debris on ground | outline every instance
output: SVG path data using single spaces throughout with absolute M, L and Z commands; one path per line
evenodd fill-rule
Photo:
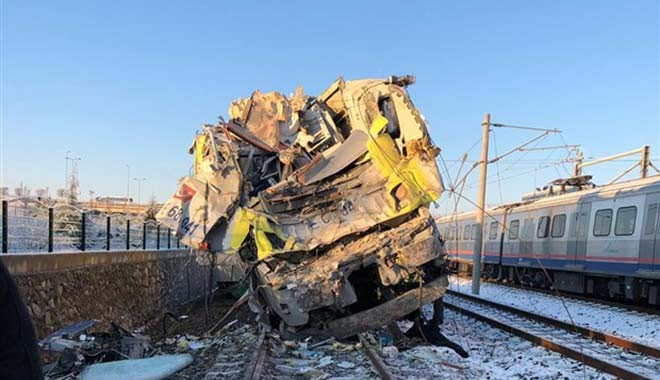
M 43 350 L 60 354 L 56 361 L 44 366 L 45 379 L 71 379 L 78 378 L 92 380 L 118 380 L 127 378 L 126 374 L 133 374 L 130 379 L 162 379 L 190 364 L 193 359 L 190 355 L 178 356 L 162 355 L 160 351 L 151 346 L 149 337 L 126 329 L 111 321 L 109 330 L 100 332 L 88 332 L 99 322 L 95 320 L 88 320 L 64 327 L 40 341 L 39 345 Z
M 201 338 L 207 343 L 203 348 L 195 350 L 178 345 L 181 335 L 167 338 L 156 344 L 162 351 L 173 354 L 180 353 L 189 353 L 193 355 L 195 361 L 184 370 L 169 377 L 168 380 L 216 379 L 234 379 L 243 378 L 243 373 L 256 344 L 258 334 L 256 323 L 244 323 L 234 319 L 217 332 Z
M 441 299 L 447 287 L 447 260 L 439 233 L 427 208 L 445 191 L 436 161 L 439 150 L 432 142 L 424 118 L 411 101 L 407 88 L 415 82 L 415 77 L 407 76 L 349 81 L 339 78 L 317 97 L 305 95 L 300 87 L 288 97 L 280 93 L 255 91 L 248 99 L 239 98 L 230 105 L 228 121 L 204 125 L 188 150 L 193 156 L 192 174 L 181 179 L 176 192 L 165 204 L 156 217 L 159 221 L 173 230 L 183 243 L 198 251 L 198 260 L 216 267 L 216 279 L 220 282 L 248 281 L 250 293 L 249 305 L 260 323 L 292 339 L 310 336 L 346 338 L 408 316 L 423 305 Z

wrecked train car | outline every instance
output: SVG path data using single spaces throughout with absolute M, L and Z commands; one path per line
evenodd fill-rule
M 415 81 L 412 76 L 386 78 L 349 81 L 339 78 L 318 97 L 305 96 L 300 88 L 288 98 L 277 92 L 263 93 L 257 90 L 247 99 L 238 99 L 230 105 L 228 123 L 221 119 L 218 125 L 204 125 L 202 133 L 196 135 L 189 152 L 194 156 L 193 174 L 182 178 L 176 192 L 157 215 L 160 222 L 172 228 L 184 244 L 199 250 L 221 254 L 223 268 L 238 266 L 250 276 L 254 307 L 262 308 L 262 316 L 278 322 L 283 332 L 344 337 L 365 329 L 383 326 L 418 309 L 420 304 L 435 301 L 444 294 L 447 282 L 443 243 L 427 208 L 444 190 L 435 159 L 439 151 L 432 142 L 423 119 L 405 89 Z

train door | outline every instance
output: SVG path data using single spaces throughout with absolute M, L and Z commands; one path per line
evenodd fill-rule
M 640 244 L 639 259 L 640 269 L 653 270 L 660 270 L 660 226 L 658 226 L 660 210 L 660 193 L 652 193 L 647 195 L 644 212 L 642 232 Z
M 501 267 L 503 263 L 504 243 L 507 231 L 506 231 L 508 224 L 508 217 L 507 213 L 511 210 L 505 209 L 503 216 L 502 222 L 500 226 L 501 233 L 499 234 L 498 257 L 497 261 L 501 271 Z
M 520 248 L 518 262 L 524 261 L 530 263 L 534 255 L 533 248 L 534 224 L 534 218 L 526 218 L 523 220 L 523 224 L 520 241 Z
M 585 260 L 587 248 L 587 243 L 589 232 L 589 225 L 591 210 L 591 202 L 584 202 L 578 204 L 576 216 L 576 236 L 575 244 L 570 245 L 574 251 L 569 256 L 574 257 L 573 265 L 583 265 Z

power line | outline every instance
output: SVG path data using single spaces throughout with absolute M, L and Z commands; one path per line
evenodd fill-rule
M 561 133 L 561 130 L 555 129 L 542 128 L 525 126 L 518 126 L 508 125 L 500 123 L 490 123 L 490 126 L 501 128 L 522 129 L 527 130 L 542 131 L 552 133 Z

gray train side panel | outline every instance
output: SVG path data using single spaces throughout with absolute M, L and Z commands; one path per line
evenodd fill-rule
M 583 263 L 586 257 L 588 236 L 589 236 L 591 208 L 591 202 L 582 202 L 584 203 L 579 203 L 577 212 L 576 235 L 576 240 L 574 243 L 575 248 L 573 264 L 580 269 L 584 269 Z

